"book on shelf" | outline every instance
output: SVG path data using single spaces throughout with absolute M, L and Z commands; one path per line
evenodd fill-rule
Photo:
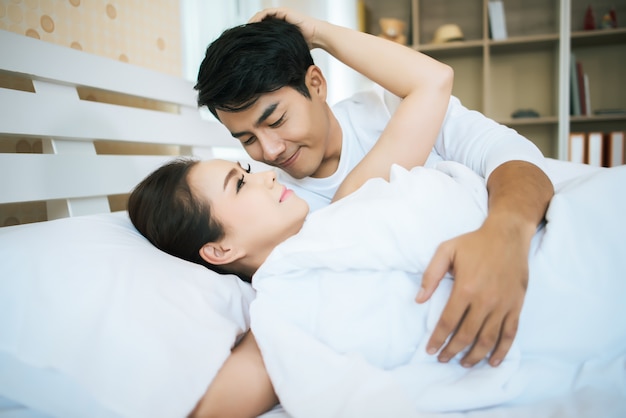
M 589 79 L 588 74 L 584 73 L 583 78 L 584 85 L 585 107 L 586 111 L 585 115 L 591 116 L 591 102 L 590 98 Z
M 571 132 L 569 136 L 568 156 L 568 160 L 572 162 L 579 163 L 586 163 L 586 153 L 587 149 L 586 140 L 586 134 L 582 132 Z
M 488 4 L 489 24 L 491 35 L 492 40 L 502 40 L 508 37 L 504 10 L 504 6 L 503 1 L 499 0 L 490 0 Z
M 572 51 L 571 55 L 570 70 L 570 114 L 573 116 L 587 116 L 591 115 L 591 107 L 589 81 L 589 77 L 584 71 L 583 64 L 581 61 L 577 60 L 575 55 Z
M 587 164 L 594 166 L 600 167 L 604 165 L 603 156 L 604 158 L 604 136 L 603 132 L 589 132 L 587 135 Z
M 581 105 L 580 107 L 581 99 L 578 78 L 578 71 L 577 67 L 575 54 L 571 52 L 570 71 L 570 111 L 571 115 L 576 116 L 581 115 Z
M 612 167 L 622 165 L 626 163 L 625 150 L 626 152 L 626 146 L 625 131 L 612 131 L 605 134 L 605 167 Z
M 568 153 L 568 161 L 577 163 L 581 163 L 599 167 L 612 167 L 626 164 L 626 137 L 624 131 L 610 131 L 606 132 L 595 131 L 591 132 L 572 132 L 569 134 Z
M 590 115 L 587 111 L 586 103 L 587 103 L 586 97 L 585 80 L 585 74 L 583 70 L 582 62 L 577 60 L 575 64 L 576 66 L 576 80 L 578 84 L 579 99 L 580 105 L 580 115 Z

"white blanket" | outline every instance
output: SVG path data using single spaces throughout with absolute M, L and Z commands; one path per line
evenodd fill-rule
M 252 327 L 283 408 L 294 417 L 415 416 L 422 412 L 468 411 L 499 405 L 522 405 L 591 388 L 602 392 L 610 387 L 619 403 L 626 404 L 626 244 L 626 167 L 607 169 L 567 183 L 553 198 L 546 217 L 547 223 L 534 237 L 529 263 L 530 281 L 516 341 L 504 363 L 495 369 L 483 362 L 469 370 L 459 366 L 458 358 L 445 365 L 425 353 L 425 345 L 449 295 L 453 279 L 444 279 L 430 301 L 420 306 L 413 301 L 420 285 L 421 275 L 440 242 L 477 228 L 485 218 L 487 197 L 483 180 L 461 165 L 445 161 L 436 169 L 416 168 L 410 172 L 394 166 L 390 183 L 375 178 L 351 196 L 311 215 L 300 233 L 277 248 L 252 280 L 258 294 L 251 308 Z

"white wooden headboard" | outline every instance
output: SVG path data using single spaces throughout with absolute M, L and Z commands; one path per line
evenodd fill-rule
M 107 196 L 128 193 L 146 175 L 174 154 L 210 157 L 212 146 L 231 147 L 239 146 L 221 124 L 202 115 L 196 104 L 196 93 L 191 82 L 162 73 L 5 31 L 0 30 L 0 139 L 41 139 L 41 151 L 37 153 L 0 152 L 0 205 L 21 202 L 46 201 L 48 219 L 105 212 L 110 210 Z M 111 148 L 131 146 L 131 150 L 107 155 L 96 152 L 98 142 Z

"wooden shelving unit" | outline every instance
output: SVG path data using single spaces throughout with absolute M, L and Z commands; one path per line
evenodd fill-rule
M 508 36 L 505 40 L 491 40 L 489 31 L 488 0 L 364 0 L 367 11 L 367 31 L 376 34 L 380 32 L 377 20 L 381 17 L 394 17 L 407 21 L 409 45 L 450 65 L 455 69 L 455 84 L 453 92 L 467 107 L 478 110 L 497 121 L 512 127 L 536 143 L 547 156 L 566 160 L 569 131 L 626 130 L 626 114 L 596 115 L 592 112 L 601 109 L 626 109 L 626 80 L 624 66 L 626 59 L 626 28 L 584 30 L 583 23 L 588 0 L 503 0 Z M 588 116 L 570 116 L 570 61 L 573 53 L 582 64 L 589 78 L 592 114 Z M 592 5 L 598 27 L 602 15 L 612 7 L 616 10 L 619 24 L 626 20 L 626 0 L 595 0 Z M 455 23 L 463 30 L 464 40 L 441 44 L 432 44 L 434 32 L 443 24 Z M 539 113 L 538 118 L 513 118 L 511 114 L 520 109 L 532 109 Z

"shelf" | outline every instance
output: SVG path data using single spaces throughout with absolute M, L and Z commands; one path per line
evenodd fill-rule
M 473 40 L 471 41 L 459 41 L 442 44 L 421 44 L 414 49 L 420 50 L 419 51 L 440 57 L 448 57 L 470 55 L 482 53 L 482 49 L 484 48 L 484 42 L 481 40 Z
M 454 70 L 453 94 L 468 108 L 479 111 L 498 122 L 511 127 L 533 142 L 549 157 L 566 159 L 568 154 L 569 131 L 614 130 L 626 131 L 626 114 L 609 114 L 573 117 L 569 115 L 571 91 L 570 68 L 572 58 L 581 62 L 589 81 L 591 109 L 626 109 L 626 81 L 623 68 L 626 61 L 626 0 L 516 0 L 503 0 L 508 38 L 501 40 L 490 39 L 488 4 L 490 0 L 363 0 L 371 11 L 370 30 L 376 33 L 375 20 L 383 16 L 399 17 L 407 21 L 409 30 L 408 36 L 411 47 L 450 65 Z M 583 30 L 585 13 L 591 2 L 597 24 L 604 13 L 614 7 L 621 28 Z M 439 28 L 449 24 L 459 25 L 465 40 L 441 44 L 430 43 Z M 512 113 L 521 109 L 532 109 L 542 116 L 534 118 L 511 118 Z
M 596 115 L 586 116 L 570 116 L 570 123 L 592 123 L 596 122 L 600 123 L 601 122 L 626 121 L 626 113 L 621 113 L 617 114 Z
M 617 28 L 613 29 L 603 29 L 588 31 L 579 31 L 571 33 L 571 47 L 584 47 L 602 45 L 610 45 L 626 43 L 626 28 Z
M 526 126 L 537 125 L 535 126 L 544 125 L 556 125 L 558 122 L 558 116 L 543 116 L 545 117 L 523 118 L 513 118 L 501 120 L 496 121 L 500 123 L 509 126 Z
M 504 40 L 489 40 L 489 46 L 493 52 L 501 52 L 512 53 L 529 51 L 550 48 L 558 47 L 559 38 L 559 34 L 551 34 L 549 35 L 536 35 L 512 37 Z

